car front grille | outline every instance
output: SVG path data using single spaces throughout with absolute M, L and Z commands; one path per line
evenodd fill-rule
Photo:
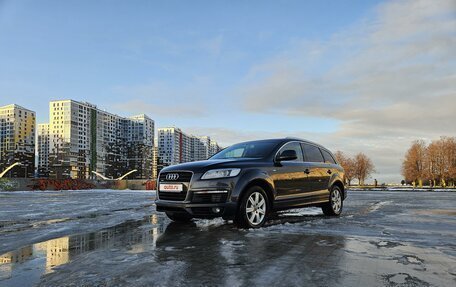
M 189 183 L 191 180 L 192 176 L 192 172 L 165 172 L 160 174 L 159 179 L 160 182 L 182 182 Z M 176 174 L 179 176 L 175 179 L 168 179 L 166 178 L 168 174 Z
M 185 191 L 179 193 L 163 192 L 159 192 L 159 199 L 163 200 L 178 201 L 184 201 L 186 197 L 187 192 Z
M 184 201 L 187 195 L 188 189 L 192 176 L 192 172 L 184 172 L 178 171 L 180 172 L 164 172 L 160 174 L 159 178 L 158 189 L 160 183 L 182 183 L 184 189 L 180 192 L 164 192 L 159 190 L 158 195 L 160 200 L 179 201 Z M 173 177 L 167 179 L 167 174 L 173 174 Z M 174 176 L 178 174 L 178 177 Z

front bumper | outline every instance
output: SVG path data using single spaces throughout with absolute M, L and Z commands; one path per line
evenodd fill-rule
M 156 192 L 158 196 L 155 202 L 157 211 L 170 212 L 185 212 L 196 218 L 209 218 L 222 217 L 226 219 L 233 219 L 237 210 L 237 192 L 235 188 L 240 177 L 225 178 L 208 180 L 199 180 L 204 173 L 195 172 L 190 183 L 184 183 L 186 190 L 186 194 L 182 200 L 168 200 L 168 198 L 161 198 L 160 191 Z M 160 181 L 157 186 L 159 190 Z
M 196 203 L 176 201 L 172 201 L 162 200 L 159 199 L 155 201 L 157 211 L 168 212 L 184 212 L 189 214 L 193 217 L 202 218 L 209 218 L 222 217 L 228 219 L 234 218 L 236 211 L 237 206 L 235 202 L 215 203 Z

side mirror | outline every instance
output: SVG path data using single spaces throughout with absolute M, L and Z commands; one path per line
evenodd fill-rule
M 295 150 L 284 150 L 277 156 L 276 160 L 277 162 L 284 161 L 290 161 L 295 160 L 297 159 L 297 155 Z

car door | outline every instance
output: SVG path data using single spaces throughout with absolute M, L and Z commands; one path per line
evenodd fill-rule
M 328 187 L 332 176 L 335 174 L 337 174 L 338 171 L 336 167 L 336 162 L 332 155 L 331 155 L 329 151 L 326 150 L 321 148 L 322 149 L 320 149 L 322 153 L 324 158 L 326 174 L 325 177 L 325 183 L 326 187 Z
M 328 175 L 326 167 L 323 156 L 318 146 L 308 143 L 302 143 L 302 148 L 304 152 L 304 161 L 308 167 L 306 171 L 307 175 L 308 175 L 309 195 L 318 197 L 324 195 L 327 190 Z
M 305 168 L 303 154 L 301 146 L 299 142 L 289 142 L 282 146 L 277 153 L 278 156 L 283 151 L 288 149 L 295 150 L 297 155 L 297 159 L 292 161 L 283 161 L 278 164 L 274 167 L 274 173 L 272 176 L 277 194 L 277 200 L 288 199 L 297 198 L 304 195 L 303 194 L 305 191 L 304 187 L 307 186 L 306 182 L 308 177 L 306 173 L 304 172 Z

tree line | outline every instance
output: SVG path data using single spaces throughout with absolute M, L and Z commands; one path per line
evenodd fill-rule
M 351 185 L 351 181 L 354 179 L 357 179 L 359 185 L 364 185 L 365 180 L 375 171 L 374 165 L 371 160 L 368 156 L 361 152 L 352 157 L 347 156 L 346 154 L 341 151 L 337 151 L 334 155 L 335 155 L 336 159 L 340 165 L 344 168 L 345 172 L 345 180 L 348 185 Z
M 405 182 L 420 186 L 420 187 L 427 183 L 430 186 L 440 186 L 445 187 L 449 185 L 454 186 L 456 182 L 456 137 L 449 137 L 443 136 L 438 140 L 434 140 L 428 145 L 422 140 L 417 140 L 413 141 L 405 156 L 402 165 L 402 174 L 405 178 Z

